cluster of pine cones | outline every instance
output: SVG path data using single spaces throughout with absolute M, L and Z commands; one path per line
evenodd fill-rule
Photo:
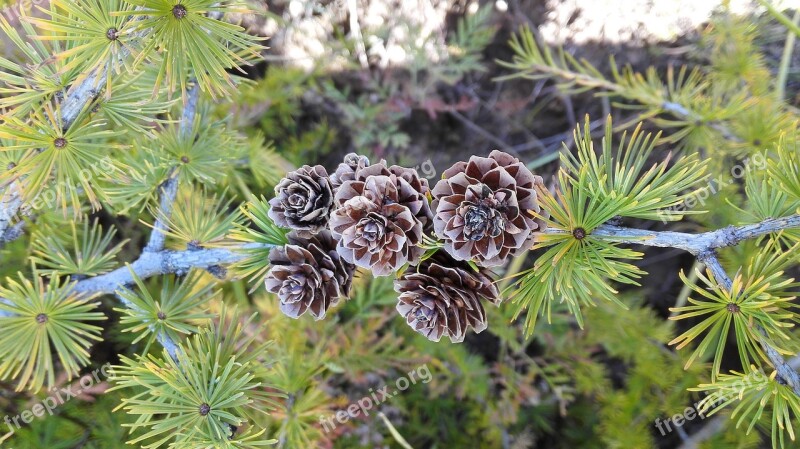
M 349 296 L 356 267 L 367 269 L 375 276 L 400 275 L 395 281 L 395 290 L 400 294 L 397 309 L 413 329 L 435 342 L 445 335 L 453 342 L 463 342 L 468 327 L 479 333 L 488 326 L 483 301 L 498 305 L 502 299 L 489 270 L 533 246 L 535 234 L 544 231 L 546 214 L 537 202 L 537 192 L 544 189 L 542 177 L 534 175 L 516 157 L 494 150 L 488 157 L 475 156 L 448 169 L 432 190 L 416 170 L 379 162 L 371 165 L 365 156 L 349 154 L 332 175 L 322 166 L 305 166 L 288 174 L 276 187 L 269 214 L 276 225 L 290 229 L 287 245 L 273 249 L 269 256 L 271 268 L 266 278 L 266 288 L 279 296 L 281 311 L 295 319 L 307 312 L 317 319 L 324 318 L 328 309 Z M 423 257 L 426 252 L 422 236 L 436 237 L 443 249 Z

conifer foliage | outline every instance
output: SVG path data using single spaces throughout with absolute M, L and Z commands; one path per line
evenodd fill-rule
M 314 420 L 331 409 L 317 380 L 324 371 L 360 380 L 380 362 L 399 368 L 420 355 L 402 346 L 403 338 L 437 342 L 455 361 L 447 372 L 481 392 L 492 375 L 502 384 L 503 415 L 513 414 L 527 384 L 542 383 L 564 409 L 580 393 L 595 394 L 603 403 L 600 428 L 614 422 L 614 392 L 601 386 L 600 364 L 574 365 L 585 355 L 570 353 L 559 339 L 548 340 L 542 360 L 527 353 L 540 328 L 570 323 L 577 348 L 600 347 L 612 357 L 639 363 L 630 374 L 632 389 L 658 377 L 647 370 L 684 357 L 688 387 L 708 394 L 700 404 L 711 414 L 732 406 L 731 417 L 750 424 L 747 432 L 766 420 L 773 447 L 792 447 L 800 412 L 800 375 L 784 357 L 800 351 L 795 325 L 797 284 L 790 276 L 800 246 L 800 187 L 794 111 L 778 99 L 761 95 L 764 72 L 758 60 L 745 67 L 745 87 L 720 69 L 709 82 L 697 71 L 638 74 L 612 66 L 612 78 L 563 51 L 546 49 L 527 29 L 511 40 L 510 78 L 554 79 L 564 92 L 598 91 L 617 100 L 669 134 L 666 138 L 625 122 L 615 129 L 609 116 L 600 142 L 593 140 L 590 118 L 574 132 L 575 151 L 565 147 L 553 182 L 507 151 L 465 157 L 430 184 L 417 170 L 351 153 L 335 167 L 305 165 L 289 171 L 266 192 L 253 193 L 244 178 L 258 184 L 266 172 L 253 161 L 252 142 L 215 110 L 244 84 L 236 74 L 260 57 L 264 42 L 233 22 L 235 16 L 252 12 L 241 0 L 55 0 L 17 28 L 0 18 L 0 26 L 22 60 L 0 59 L 0 162 L 0 244 L 13 226 L 30 226 L 30 268 L 0 282 L 0 379 L 33 396 L 77 379 L 93 362 L 95 344 L 126 340 L 132 352 L 119 354 L 110 381 L 126 442 L 150 449 L 304 447 L 325 439 Z M 677 222 L 703 211 L 680 209 L 724 169 L 725 157 L 748 155 L 769 144 L 764 173 L 747 173 L 742 221 L 702 233 L 654 231 L 653 222 Z M 697 258 L 696 270 L 678 275 L 687 284 L 685 302 L 674 307 L 671 319 L 685 325 L 673 339 L 668 328 L 625 296 L 647 273 L 639 262 L 646 246 L 680 249 Z M 500 337 L 502 353 L 522 369 L 485 368 L 456 344 L 487 330 Z M 618 335 L 638 331 L 661 350 L 644 355 L 629 346 L 640 343 Z M 145 242 L 122 241 L 116 234 L 139 223 L 150 233 Z M 723 356 L 733 344 L 742 369 L 723 373 Z M 393 324 L 376 309 L 389 309 L 401 326 L 400 337 L 382 331 Z M 758 247 L 741 259 L 720 254 L 725 247 Z M 89 216 L 98 211 L 117 218 L 116 226 L 103 226 Z M 241 279 L 270 296 L 252 302 Z M 294 320 L 251 316 L 251 307 Z M 38 218 L 29 205 L 44 200 L 47 212 Z M 601 327 L 616 317 L 625 322 L 622 330 Z M 757 117 L 736 106 L 741 101 L 762 112 Z M 383 414 L 397 442 L 409 445 Z M 645 222 L 649 226 L 635 229 L 620 224 Z M 273 154 L 257 140 L 257 152 Z M 369 346 L 371 359 L 357 352 Z M 663 143 L 676 149 L 662 155 Z M 321 328 L 334 344 L 318 336 Z

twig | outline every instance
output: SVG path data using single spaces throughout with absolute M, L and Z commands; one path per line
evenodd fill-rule
M 603 90 L 612 93 L 621 94 L 625 92 L 626 87 L 601 77 L 595 76 L 591 74 L 575 72 L 567 68 L 549 65 L 545 63 L 533 63 L 521 71 L 525 73 L 539 72 L 548 74 L 554 78 L 560 78 L 568 84 L 574 84 L 589 89 Z M 647 106 L 669 113 L 679 118 L 697 122 L 717 131 L 726 140 L 738 143 L 743 141 L 724 124 L 716 121 L 705 121 L 701 115 L 682 105 L 671 101 L 666 95 L 655 101 L 649 98 L 632 98 Z M 767 0 L 758 0 L 762 3 Z M 537 36 L 536 40 L 541 41 Z
M 169 173 L 168 178 L 161 186 L 161 192 L 159 204 L 159 212 L 148 242 L 143 251 L 143 255 L 163 251 L 167 232 L 169 227 L 167 222 L 172 214 L 179 184 L 177 171 L 173 168 Z M 180 122 L 180 132 L 183 139 L 193 139 L 192 133 L 195 128 L 197 113 L 197 106 L 199 98 L 199 86 L 196 82 L 189 93 L 183 110 Z M 178 347 L 175 341 L 165 332 L 158 332 L 157 339 L 173 360 L 178 361 L 177 351 Z M 120 295 L 116 295 L 129 309 L 134 305 L 126 301 Z
M 362 34 L 358 18 L 358 13 L 356 0 L 347 0 L 347 5 L 348 9 L 350 29 L 354 38 L 357 56 L 362 69 L 369 70 L 369 63 L 366 51 L 366 48 Z
M 178 346 L 169 335 L 164 332 L 159 332 L 156 336 L 157 340 L 168 353 L 172 359 L 178 362 Z M 133 310 L 139 310 L 134 303 L 129 301 L 119 294 L 119 290 L 117 290 L 116 298 L 127 308 Z
M 722 288 L 730 291 L 733 283 L 717 256 L 715 249 L 733 246 L 744 240 L 778 232 L 788 228 L 800 227 L 800 215 L 795 215 L 774 219 L 768 219 L 756 224 L 735 227 L 731 226 L 718 230 L 699 234 L 647 231 L 604 225 L 595 230 L 591 234 L 612 237 L 620 243 L 636 243 L 648 246 L 677 248 L 685 250 L 696 256 L 698 261 L 704 264 Z M 800 376 L 793 365 L 800 365 L 799 356 L 787 362 L 784 358 L 765 338 L 766 332 L 760 325 L 756 329 L 761 334 L 760 343 L 780 379 L 790 386 L 796 395 L 800 397 Z M 694 449 L 702 442 L 711 437 L 724 427 L 723 418 L 716 418 L 698 432 L 684 441 L 680 449 Z
M 224 248 L 203 249 L 192 251 L 176 251 L 164 250 L 157 252 L 143 252 L 137 260 L 130 264 L 130 268 L 122 267 L 108 273 L 79 281 L 76 285 L 74 290 L 79 293 L 90 293 L 109 294 L 113 293 L 121 286 L 133 283 L 132 271 L 142 280 L 153 276 L 167 274 L 184 274 L 194 268 L 205 269 L 217 265 L 229 265 L 242 260 L 247 256 L 238 250 L 270 247 L 263 244 L 248 244 L 228 249 Z
M 167 352 L 172 359 L 176 362 L 179 362 L 178 353 L 178 347 L 174 340 L 165 332 L 159 332 L 157 335 L 157 340 Z
M 0 236 L 0 249 L 2 249 L 5 244 L 12 242 L 21 237 L 24 233 L 24 229 L 26 225 L 26 221 L 21 220 L 16 223 L 7 229 L 5 233 Z
M 463 115 L 458 112 L 454 110 L 447 111 L 454 117 L 468 127 L 496 145 L 505 150 L 510 150 L 511 148 L 508 144 L 501 139 L 490 133 Z
M 786 84 L 788 77 L 789 70 L 791 65 L 793 52 L 797 35 L 792 30 L 788 31 L 782 55 L 777 78 L 775 84 L 775 90 L 776 100 L 781 103 L 784 101 Z M 800 21 L 800 10 L 795 10 L 792 21 L 796 26 Z
M 13 220 L 17 216 L 20 209 L 23 205 L 23 203 L 20 186 L 17 181 L 14 181 L 9 184 L 0 198 L 0 241 L 5 242 L 10 241 L 6 235 Z
M 183 110 L 180 125 L 180 132 L 184 138 L 188 138 L 194 127 L 197 114 L 197 107 L 199 99 L 199 86 L 195 80 L 195 84 L 189 92 L 187 100 Z
M 95 69 L 78 84 L 71 87 L 60 104 L 61 122 L 62 131 L 66 131 L 73 124 L 80 114 L 100 93 L 100 86 L 104 86 L 108 79 L 108 71 L 103 66 Z M 17 180 L 8 185 L 2 195 L 4 199 L 0 202 L 0 237 L 3 237 L 5 231 L 10 222 L 24 205 L 18 191 L 22 189 Z M 130 47 L 125 44 L 117 54 L 117 59 L 121 61 L 130 56 Z M 11 201 L 5 201 L 10 194 Z M 15 237 L 19 237 L 21 233 Z
M 604 225 L 593 231 L 591 235 L 605 235 L 614 238 L 617 242 L 650 246 L 680 248 L 698 256 L 705 251 L 734 245 L 742 240 L 778 232 L 784 229 L 800 226 L 800 214 L 787 217 L 767 220 L 756 224 L 725 228 L 715 231 L 697 234 L 652 231 Z M 173 273 L 182 274 L 193 268 L 206 269 L 215 265 L 229 265 L 243 260 L 245 256 L 240 250 L 269 247 L 269 245 L 253 243 L 230 248 L 216 248 L 191 251 L 174 251 L 164 250 L 156 252 L 144 253 L 131 265 L 131 269 L 142 279 L 157 275 Z M 123 267 L 106 274 L 82 280 L 75 287 L 76 292 L 112 294 L 119 286 L 134 282 L 130 271 L 127 267 Z M 562 232 L 557 230 L 547 230 L 548 233 Z
M 164 247 L 168 226 L 167 222 L 171 216 L 178 189 L 178 179 L 177 172 L 174 168 L 169 172 L 167 180 L 160 187 L 161 195 L 160 193 L 159 211 L 148 243 L 143 250 L 146 252 L 156 252 L 161 251 Z M 196 83 L 188 94 L 187 100 L 182 115 L 180 123 L 180 132 L 183 139 L 192 139 L 191 133 L 194 129 L 197 112 L 197 106 L 199 95 L 199 87 Z
M 736 245 L 744 240 L 778 232 L 785 229 L 800 227 L 800 213 L 785 217 L 767 219 L 759 223 L 735 227 L 731 226 L 714 231 L 696 234 L 666 231 L 654 231 L 607 225 L 603 225 L 595 229 L 591 235 L 607 237 L 619 243 L 634 244 L 640 244 L 646 246 L 682 249 L 696 256 L 707 251 Z M 548 229 L 546 233 L 564 233 L 565 231 L 554 229 Z
M 760 342 L 767 356 L 777 372 L 779 377 L 785 381 L 792 389 L 796 395 L 800 396 L 800 376 L 775 348 L 774 349 L 764 337 L 766 337 L 766 332 L 760 325 L 755 328 L 762 336 Z M 698 260 L 705 264 L 706 268 L 711 272 L 716 280 L 723 289 L 730 291 L 732 287 L 732 281 L 719 261 L 715 252 L 711 251 L 706 252 L 698 255 Z
M 732 285 L 733 283 L 726 271 L 722 266 L 716 254 L 713 250 L 709 250 L 702 253 L 697 256 L 698 261 L 702 262 L 711 273 L 720 286 L 727 291 L 731 291 Z
M 731 226 L 714 231 L 696 234 L 662 231 L 651 231 L 613 226 L 603 225 L 592 231 L 592 235 L 609 237 L 620 243 L 637 244 L 648 246 L 682 249 L 694 255 L 707 267 L 721 287 L 731 291 L 732 281 L 718 260 L 715 250 L 736 245 L 744 240 L 778 232 L 790 228 L 800 227 L 800 213 L 785 217 L 768 219 L 759 223 L 735 227 Z M 800 376 L 785 360 L 781 354 L 762 338 L 760 342 L 772 364 L 782 379 L 800 396 Z M 561 230 L 548 230 L 547 233 L 561 233 L 566 232 Z M 758 329 L 763 335 L 764 329 Z
M 132 271 L 141 279 L 146 279 L 154 276 L 168 274 L 186 274 L 193 268 L 200 269 L 206 269 L 220 265 L 230 265 L 243 260 L 248 256 L 243 252 L 247 250 L 272 247 L 271 245 L 256 243 L 252 243 L 226 248 L 200 249 L 193 251 L 176 251 L 164 250 L 157 252 L 143 252 L 138 259 L 128 266 L 118 268 L 112 272 L 84 279 L 75 284 L 73 292 L 89 295 L 96 294 L 113 294 L 122 287 L 134 283 Z M 0 311 L 0 316 L 11 316 L 6 311 Z M 0 301 L 6 301 L 3 297 Z
M 772 347 L 766 339 L 762 337 L 760 343 L 771 363 L 777 372 L 777 376 L 789 385 L 795 394 L 800 396 L 800 376 L 792 365 L 792 361 L 787 362 L 784 358 L 776 349 Z M 720 263 L 716 254 L 712 249 L 698 255 L 698 261 L 702 262 L 712 274 L 721 287 L 729 291 L 732 287 L 732 280 Z M 710 438 L 724 428 L 724 418 L 716 417 L 681 445 L 679 449 L 695 449 L 702 442 Z M 766 336 L 766 332 L 760 325 L 755 328 L 762 336 Z
M 170 218 L 174 204 L 178 189 L 178 179 L 174 170 L 171 170 L 166 181 L 160 186 L 161 193 L 159 204 L 159 208 L 160 214 L 158 214 L 149 240 L 143 251 L 146 252 L 156 252 L 161 251 L 164 247 L 168 225 L 166 221 Z
M 707 267 L 721 287 L 731 291 L 732 281 L 718 260 L 715 249 L 733 246 L 744 240 L 778 232 L 790 228 L 800 227 L 800 213 L 786 217 L 768 219 L 759 223 L 735 227 L 731 226 L 714 231 L 698 234 L 650 231 L 604 225 L 593 231 L 592 235 L 611 237 L 618 242 L 658 247 L 666 247 L 682 249 L 694 255 Z M 780 353 L 763 338 L 760 342 L 767 356 L 781 378 L 800 396 L 800 375 L 788 364 Z M 759 327 L 758 332 L 764 334 L 764 330 Z M 554 233 L 564 231 L 548 231 Z

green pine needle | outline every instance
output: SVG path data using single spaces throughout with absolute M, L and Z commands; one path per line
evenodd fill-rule
M 0 316 L 0 379 L 14 379 L 17 384 L 17 392 L 26 389 L 37 391 L 45 385 L 51 386 L 55 385 L 57 370 L 63 370 L 70 380 L 79 375 L 79 370 L 90 363 L 88 348 L 95 342 L 101 341 L 100 333 L 103 329 L 88 322 L 106 320 L 105 316 L 96 310 L 100 303 L 90 302 L 93 298 L 73 293 L 73 285 L 54 276 L 45 286 L 45 280 L 34 271 L 36 277 L 33 282 L 19 275 L 19 281 L 8 277 L 4 285 L 0 285 L 0 297 L 6 298 L 7 302 L 0 302 L 0 311 L 7 312 L 11 316 Z
M 46 226 L 36 232 L 32 241 L 33 255 L 30 260 L 39 265 L 48 269 L 48 275 L 67 275 L 94 276 L 111 271 L 116 267 L 116 256 L 120 251 L 127 240 L 112 246 L 112 242 L 116 234 L 116 229 L 112 226 L 107 233 L 103 233 L 103 228 L 98 223 L 97 217 L 90 225 L 89 219 L 84 216 L 82 229 L 78 230 L 77 221 L 70 221 L 70 233 L 63 239 L 56 227 Z
M 242 215 L 240 210 L 229 211 L 232 199 L 225 201 L 215 195 L 209 198 L 207 193 L 205 189 L 188 191 L 180 196 L 174 206 L 171 216 L 167 217 L 159 207 L 153 211 L 155 218 L 164 222 L 168 225 L 167 235 L 191 249 L 206 248 L 220 244 L 238 222 Z
M 202 119 L 196 119 L 190 133 L 183 133 L 179 126 L 171 126 L 159 133 L 156 140 L 147 142 L 148 150 L 159 156 L 160 164 L 165 167 L 177 167 L 181 184 L 187 185 L 196 180 L 205 184 L 214 184 L 224 176 L 226 165 L 232 162 L 232 155 L 238 154 L 243 141 L 241 137 L 227 130 L 222 122 L 209 123 Z M 207 117 L 206 113 L 198 111 L 198 117 Z
M 797 145 L 796 137 L 793 135 L 787 135 L 782 137 L 776 149 L 778 157 L 770 160 L 768 167 L 768 176 L 775 181 L 778 186 L 794 200 L 800 200 L 800 150 Z
M 48 46 L 37 38 L 37 33 L 27 21 L 21 21 L 22 34 L 6 20 L 5 16 L 0 16 L 0 31 L 13 45 L 12 49 L 20 54 L 19 60 L 14 61 L 0 57 L 0 111 L 17 117 L 23 118 L 41 104 L 52 101 L 57 95 L 62 95 L 80 74 L 78 69 L 63 70 L 64 60 L 51 60 L 52 55 L 62 52 L 61 46 L 57 41 Z
M 280 246 L 287 243 L 286 230 L 276 226 L 268 215 L 269 207 L 268 201 L 262 196 L 259 200 L 255 197 L 242 206 L 242 213 L 249 220 L 253 227 L 243 224 L 236 224 L 237 228 L 231 233 L 231 239 L 237 242 L 270 245 L 250 248 L 246 247 L 240 249 L 246 256 L 243 260 L 235 264 L 232 269 L 242 276 L 248 279 L 257 286 L 269 268 L 269 258 L 270 246 Z
M 624 133 L 616 152 L 612 148 L 612 124 L 609 117 L 602 145 L 602 156 L 597 157 L 590 133 L 588 116 L 584 131 L 576 130 L 577 155 L 562 154 L 562 168 L 558 175 L 560 189 L 554 194 L 545 189 L 537 191 L 542 208 L 550 213 L 550 218 L 540 217 L 548 223 L 548 232 L 538 235 L 534 249 L 547 249 L 531 269 L 521 273 L 519 279 L 506 290 L 517 307 L 515 319 L 526 309 L 526 334 L 531 335 L 539 315 L 549 319 L 557 297 L 582 326 L 581 307 L 594 305 L 597 298 L 619 303 L 616 291 L 606 279 L 626 284 L 638 285 L 636 281 L 645 272 L 624 260 L 635 260 L 641 258 L 641 253 L 618 247 L 613 237 L 591 235 L 593 230 L 617 216 L 648 219 L 677 220 L 684 214 L 673 211 L 705 177 L 703 164 L 693 155 L 680 158 L 671 165 L 668 160 L 646 168 L 646 163 L 654 148 L 656 137 L 642 134 L 639 126 L 628 138 Z
M 781 449 L 796 447 L 796 437 L 793 423 L 800 419 L 800 399 L 782 379 L 777 378 L 777 371 L 768 376 L 751 364 L 748 374 L 736 372 L 719 375 L 715 383 L 703 384 L 689 390 L 709 393 L 700 403 L 699 408 L 706 416 L 710 416 L 729 406 L 736 404 L 731 414 L 731 419 L 736 421 L 736 427 L 747 424 L 747 435 L 751 432 L 755 426 L 764 420 L 768 420 L 771 433 L 772 449 Z
M 265 39 L 249 35 L 242 27 L 208 16 L 209 13 L 251 13 L 240 0 L 126 0 L 139 8 L 127 14 L 142 17 L 136 23 L 136 30 L 144 34 L 141 54 L 136 58 L 135 67 L 157 52 L 163 53 L 166 57 L 156 60 L 160 65 L 155 89 L 159 89 L 162 82 L 166 82 L 170 94 L 178 89 L 185 95 L 187 91 L 187 80 L 194 77 L 204 91 L 215 97 L 223 96 L 235 87 L 234 79 L 227 71 L 231 69 L 239 70 L 251 60 L 259 57 L 259 52 L 265 48 L 259 43 Z
M 181 341 L 181 335 L 188 335 L 198 332 L 197 321 L 206 320 L 214 316 L 204 312 L 203 307 L 216 295 L 212 291 L 213 283 L 202 284 L 202 271 L 196 270 L 192 271 L 183 279 L 179 281 L 175 276 L 164 276 L 160 291 L 154 294 L 136 274 L 131 270 L 137 290 L 122 288 L 116 292 L 126 304 L 126 309 L 114 309 L 123 314 L 120 323 L 123 327 L 122 332 L 131 332 L 137 337 L 131 342 L 134 344 L 146 339 L 146 344 L 142 353 L 147 354 L 150 347 L 159 334 L 164 334 L 174 341 Z
M 121 214 L 126 214 L 132 211 L 140 212 L 157 197 L 160 185 L 166 180 L 169 173 L 169 167 L 161 163 L 159 156 L 155 153 L 146 149 L 143 145 L 136 144 L 128 151 L 122 153 L 113 160 L 113 169 L 103 175 L 100 181 L 110 207 Z
M 64 61 L 60 70 L 76 69 L 80 71 L 79 81 L 96 70 L 107 72 L 106 96 L 111 97 L 113 78 L 123 72 L 127 58 L 122 52 L 134 53 L 137 37 L 133 32 L 134 25 L 131 14 L 134 6 L 122 0 L 84 0 L 79 2 L 67 0 L 51 0 L 51 7 L 47 9 L 39 7 L 49 18 L 34 18 L 30 20 L 41 32 L 37 39 L 45 41 L 61 41 L 69 43 L 71 48 L 56 55 L 57 60 Z
M 670 309 L 676 314 L 669 319 L 678 320 L 696 318 L 700 320 L 691 328 L 674 339 L 669 343 L 681 349 L 700 337 L 701 341 L 686 363 L 687 368 L 713 348 L 714 358 L 712 372 L 712 381 L 719 376 L 721 362 L 731 329 L 733 329 L 742 367 L 747 367 L 753 362 L 768 360 L 759 343 L 763 340 L 781 353 L 791 354 L 790 337 L 786 330 L 792 327 L 793 313 L 788 310 L 794 297 L 775 297 L 770 294 L 771 289 L 781 288 L 792 282 L 789 280 L 775 285 L 771 283 L 778 275 L 767 278 L 761 276 L 754 278 L 738 273 L 734 278 L 730 291 L 718 285 L 710 272 L 706 276 L 698 270 L 697 276 L 706 288 L 690 282 L 681 271 L 680 277 L 694 292 L 700 295 L 700 299 L 688 298 L 690 305 Z M 759 332 L 758 328 L 764 329 L 765 334 Z
M 125 130 L 131 135 L 155 138 L 155 134 L 151 128 L 166 121 L 159 117 L 166 114 L 178 100 L 167 100 L 165 95 L 160 94 L 156 97 L 150 97 L 150 92 L 155 81 L 155 73 L 151 70 L 144 70 L 136 73 L 117 76 L 113 78 L 114 93 L 110 98 L 101 96 L 96 99 L 93 107 L 97 112 L 99 116 L 107 120 L 109 124 L 113 124 L 115 129 Z
M 96 187 L 91 180 L 101 168 L 111 164 L 105 158 L 111 148 L 120 146 L 107 141 L 113 136 L 114 132 L 105 128 L 105 122 L 88 119 L 86 109 L 79 117 L 73 125 L 64 132 L 59 107 L 46 103 L 42 109 L 33 111 L 27 120 L 9 116 L 4 126 L 0 127 L 0 136 L 11 141 L 12 145 L 0 149 L 0 151 L 13 150 L 26 150 L 25 155 L 16 167 L 0 176 L 0 184 L 16 178 L 24 178 L 23 196 L 26 201 L 31 201 L 54 183 L 55 203 L 49 207 L 59 206 L 64 211 L 71 207 L 75 216 L 80 217 L 82 203 L 81 198 L 85 197 L 95 209 L 100 209 L 100 201 Z
M 775 217 L 782 217 L 789 216 L 800 211 L 800 198 L 791 198 L 787 192 L 776 185 L 776 180 L 751 173 L 745 180 L 745 193 L 748 200 L 746 209 L 740 208 L 728 201 L 731 206 L 747 217 L 746 222 L 758 222 Z M 778 240 L 788 247 L 800 242 L 800 229 L 785 229 L 780 233 L 769 237 Z
M 233 435 L 228 439 L 222 441 L 209 438 L 203 435 L 197 435 L 185 441 L 177 441 L 170 446 L 171 449 L 257 449 L 267 447 L 273 447 L 279 441 L 276 439 L 265 439 L 266 430 L 257 431 L 253 429 L 248 429 L 241 433 L 237 433 Z
M 115 385 L 111 390 L 128 390 L 129 395 L 118 408 L 136 417 L 136 421 L 128 426 L 134 434 L 128 444 L 138 444 L 147 449 L 165 447 L 184 447 L 193 442 L 205 442 L 213 447 L 260 447 L 256 444 L 246 445 L 254 434 L 248 434 L 239 446 L 225 446 L 232 437 L 232 428 L 254 424 L 278 405 L 275 400 L 279 395 L 262 382 L 265 372 L 264 359 L 269 356 L 267 349 L 270 343 L 258 343 L 252 333 L 243 331 L 252 324 L 252 317 L 242 324 L 223 311 L 221 321 L 231 318 L 235 324 L 211 325 L 181 344 L 175 361 L 165 350 L 161 357 L 139 356 L 134 359 L 123 357 L 121 366 L 115 368 L 112 381 Z
M 693 154 L 681 157 L 671 164 L 671 154 L 661 162 L 645 168 L 659 138 L 642 132 L 640 123 L 628 138 L 627 132 L 623 133 L 616 151 L 612 148 L 612 128 L 611 117 L 607 119 L 604 137 L 601 142 L 601 156 L 597 157 L 591 137 L 590 121 L 587 116 L 583 132 L 578 128 L 575 133 L 577 155 L 573 156 L 568 152 L 562 152 L 562 165 L 574 178 L 586 176 L 580 182 L 587 185 L 588 193 L 602 200 L 620 198 L 620 203 L 615 215 L 652 220 L 674 221 L 682 219 L 685 214 L 703 213 L 699 211 L 678 212 L 674 210 L 687 198 L 691 197 L 701 182 L 707 177 L 705 164 L 700 162 L 698 155 Z

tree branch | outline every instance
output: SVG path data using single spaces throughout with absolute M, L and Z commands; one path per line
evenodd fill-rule
M 17 215 L 23 203 L 20 186 L 17 181 L 12 181 L 6 188 L 0 199 L 0 242 L 4 243 L 13 240 L 6 234 L 11 231 L 10 227 L 12 222 Z
M 2 249 L 5 244 L 12 242 L 19 238 L 24 234 L 24 230 L 26 223 L 26 221 L 21 220 L 16 223 L 7 229 L 3 235 L 0 235 L 0 249 Z
M 91 103 L 100 93 L 100 86 L 104 86 L 108 79 L 108 71 L 100 67 L 94 70 L 78 84 L 71 86 L 64 99 L 60 104 L 61 122 L 62 131 L 66 131 L 73 124 L 85 107 Z M 11 238 L 4 236 L 7 227 L 23 206 L 23 202 L 20 194 L 21 186 L 17 180 L 5 187 L 3 198 L 0 202 L 0 241 L 8 242 L 22 236 L 21 227 L 17 229 L 18 233 Z M 130 46 L 124 45 L 116 56 L 120 61 L 130 56 Z
M 159 188 L 161 192 L 159 203 L 159 207 L 160 215 L 156 215 L 156 220 L 148 242 L 143 251 L 147 253 L 157 252 L 163 250 L 166 238 L 166 233 L 169 228 L 167 221 L 171 216 L 178 189 L 178 180 L 176 170 L 171 170 L 168 175 L 168 178 Z
M 722 288 L 730 291 L 733 282 L 718 260 L 716 250 L 721 248 L 734 246 L 744 240 L 770 234 L 777 233 L 785 229 L 800 227 L 800 214 L 779 218 L 770 218 L 759 223 L 740 226 L 730 226 L 714 231 L 697 234 L 663 231 L 650 231 L 606 225 L 598 227 L 591 234 L 597 236 L 611 237 L 615 242 L 630 244 L 639 244 L 647 246 L 675 248 L 684 250 L 696 256 L 698 260 L 704 264 Z M 781 354 L 767 342 L 765 338 L 761 338 L 760 342 L 768 358 L 780 377 L 800 396 L 800 375 L 789 365 Z M 561 230 L 548 230 L 547 233 L 565 233 Z M 764 328 L 755 329 L 761 334 L 765 334 Z
M 79 84 L 70 88 L 60 106 L 62 127 L 65 131 L 72 125 L 79 116 L 82 110 L 96 98 L 100 94 L 102 86 L 105 86 L 108 80 L 108 71 L 103 67 L 99 67 L 95 69 Z M 132 39 L 126 45 L 122 45 L 116 56 L 118 61 L 122 61 L 129 57 L 131 53 L 131 44 L 146 33 L 140 32 L 132 37 Z M 139 20 L 137 17 L 132 20 Z
M 717 230 L 698 234 L 664 231 L 653 231 L 607 225 L 602 225 L 592 231 L 591 235 L 607 237 L 619 243 L 636 244 L 647 246 L 682 249 L 696 256 L 707 251 L 736 245 L 744 240 L 778 232 L 785 229 L 800 227 L 800 213 L 785 217 L 767 219 L 759 223 L 735 227 L 731 226 Z M 562 230 L 548 229 L 546 233 L 556 234 L 567 232 Z
M 160 187 L 161 193 L 159 207 L 160 213 L 157 217 L 148 243 L 143 250 L 146 252 L 156 252 L 161 251 L 164 247 L 168 226 L 167 222 L 171 216 L 178 189 L 178 179 L 177 172 L 174 168 L 168 173 L 168 178 Z M 180 122 L 180 132 L 184 139 L 191 139 L 191 133 L 194 128 L 197 112 L 197 107 L 199 96 L 199 87 L 196 83 L 189 93 L 182 115 Z
M 169 170 L 168 179 L 160 187 L 161 192 L 159 206 L 159 212 L 148 242 L 143 251 L 143 255 L 157 252 L 163 250 L 166 238 L 166 234 L 169 228 L 168 221 L 171 216 L 178 190 L 179 182 L 177 169 Z M 183 139 L 192 139 L 191 134 L 194 128 L 197 115 L 197 106 L 199 98 L 199 87 L 196 83 L 189 93 L 180 121 L 180 132 Z M 165 332 L 158 332 L 157 339 L 173 360 L 178 361 L 177 351 L 178 347 L 175 341 Z M 116 295 L 128 308 L 132 308 L 133 304 L 128 303 L 120 295 Z
M 145 252 L 128 267 L 121 267 L 108 273 L 79 281 L 75 287 L 75 291 L 81 293 L 94 293 L 109 294 L 113 293 L 121 286 L 133 283 L 132 271 L 142 279 L 165 274 L 184 274 L 193 268 L 205 269 L 217 265 L 229 265 L 243 260 L 246 256 L 236 249 L 247 249 L 269 247 L 262 244 L 249 244 L 228 249 L 224 248 L 203 249 L 192 251 L 175 251 L 165 250 L 158 252 Z

